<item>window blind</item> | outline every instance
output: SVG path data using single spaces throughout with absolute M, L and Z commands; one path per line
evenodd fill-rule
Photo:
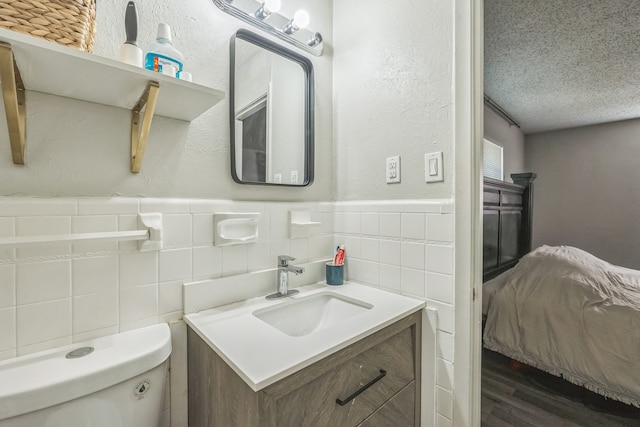
M 503 147 L 500 146 L 485 139 L 483 146 L 483 176 L 500 180 L 503 180 Z

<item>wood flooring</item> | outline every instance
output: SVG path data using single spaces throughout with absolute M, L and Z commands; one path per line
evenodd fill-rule
M 558 426 L 577 427 L 640 427 L 640 409 L 604 398 L 581 387 L 576 386 L 553 376 L 529 367 L 520 371 L 511 370 L 509 359 L 497 353 L 484 349 L 483 356 L 481 406 L 482 412 L 481 427 L 554 427 Z

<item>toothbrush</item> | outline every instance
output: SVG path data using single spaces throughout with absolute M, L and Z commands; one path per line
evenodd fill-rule
M 344 264 L 344 262 L 345 250 L 343 245 L 340 245 L 338 252 L 336 256 L 336 260 L 334 262 L 335 265 L 339 265 L 340 266 Z

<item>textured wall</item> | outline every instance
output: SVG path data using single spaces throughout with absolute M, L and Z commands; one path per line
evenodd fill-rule
M 302 0 L 283 5 L 290 16 L 294 5 L 307 8 L 312 14 L 312 26 L 322 32 L 326 43 L 324 57 L 312 58 L 316 79 L 316 182 L 308 189 L 250 187 L 235 185 L 230 178 L 228 139 L 228 105 L 226 100 L 190 124 L 161 118 L 155 119 L 140 175 L 129 173 L 129 112 L 121 110 L 28 92 L 27 167 L 12 166 L 7 152 L 0 157 L 0 195 L 68 196 L 141 196 L 141 203 L 150 196 L 171 207 L 168 197 L 247 200 L 355 200 L 367 205 L 380 201 L 374 210 L 365 209 L 356 232 L 344 224 L 341 233 L 370 235 L 362 226 L 378 214 L 391 219 L 394 227 L 400 226 L 400 237 L 379 230 L 383 240 L 402 241 L 400 255 L 381 269 L 405 271 L 404 288 L 408 291 L 438 301 L 455 301 L 449 271 L 430 285 L 426 273 L 440 272 L 430 264 L 441 255 L 449 266 L 455 253 L 450 234 L 436 243 L 414 236 L 431 212 L 412 212 L 404 217 L 411 231 L 403 231 L 402 215 L 414 199 L 438 199 L 448 206 L 453 196 L 453 51 L 453 6 L 451 2 L 409 0 L 400 5 L 359 0 L 335 3 L 335 14 L 330 1 Z M 216 9 L 210 0 L 166 1 L 137 0 L 141 23 L 140 36 L 152 40 L 157 22 L 166 20 L 172 27 L 177 46 L 186 54 L 185 63 L 197 82 L 226 90 L 228 83 L 228 38 L 242 23 Z M 434 375 L 439 386 L 433 385 L 425 396 L 437 396 L 437 408 L 429 402 L 432 412 L 438 412 L 440 425 L 451 425 L 456 402 L 453 395 L 452 336 L 455 304 L 435 304 L 441 324 L 440 336 L 431 340 L 441 357 Z M 98 37 L 94 53 L 115 58 L 124 37 L 122 25 L 125 0 L 98 1 Z M 444 151 L 444 183 L 424 183 L 424 153 Z M 318 256 L 319 244 L 305 245 L 286 239 L 268 249 L 301 257 Z M 385 157 L 402 155 L 402 184 L 386 185 L 384 174 Z M 174 267 L 190 276 L 194 261 L 185 264 L 176 252 L 174 261 L 159 258 L 149 271 L 173 273 Z M 415 247 L 439 247 L 431 261 L 414 251 Z M 279 209 L 271 218 L 280 232 L 288 209 Z M 441 215 L 446 223 L 435 224 L 435 230 L 452 230 L 450 215 Z M 228 262 L 223 253 L 205 256 L 220 266 Z M 174 287 L 167 288 L 170 308 L 179 300 Z M 371 260 L 373 245 L 361 252 L 363 265 Z M 193 230 L 183 227 L 174 236 L 191 238 Z M 375 283 L 368 271 L 361 269 L 361 280 Z M 151 306 L 158 308 L 161 296 L 151 297 Z M 192 210 L 171 213 L 190 217 Z M 236 265 L 237 253 L 231 249 L 231 260 Z M 135 280 L 135 287 L 144 286 L 145 281 Z M 333 38 L 332 18 L 338 28 Z M 189 252 L 189 245 L 175 250 Z M 400 203 L 390 208 L 388 200 Z M 339 77 L 334 86 L 333 74 Z
M 158 117 L 154 119 L 140 174 L 131 174 L 129 170 L 130 111 L 31 92 L 27 92 L 27 130 L 26 167 L 11 164 L 8 146 L 3 147 L 0 157 L 0 195 L 75 196 L 136 196 L 292 200 L 327 200 L 331 198 L 331 95 L 332 79 L 331 54 L 312 58 L 316 73 L 316 180 L 312 187 L 305 189 L 254 187 L 235 184 L 230 178 L 228 107 L 226 99 L 190 123 Z M 185 54 L 185 69 L 191 70 L 195 82 L 228 91 L 229 38 L 237 28 L 245 26 L 242 22 L 220 11 L 210 0 L 168 1 L 136 0 L 140 23 L 139 38 L 143 46 L 154 40 L 158 21 L 171 25 L 176 47 Z M 94 51 L 96 55 L 117 58 L 120 46 L 125 38 L 123 20 L 127 0 L 106 0 L 98 2 L 97 20 L 98 30 Z M 332 43 L 331 2 L 317 2 L 306 0 L 284 5 L 284 13 L 291 14 L 294 7 L 306 7 L 312 16 L 311 25 L 323 34 L 328 45 Z M 4 112 L 0 110 L 0 139 L 6 141 L 6 131 Z M 110 82 L 96 81 L 96 85 L 108 85 Z
M 525 148 L 527 169 L 537 174 L 534 193 L 535 202 L 533 232 L 533 245 L 569 245 L 578 247 L 612 263 L 640 270 L 640 232 L 636 225 L 640 212 L 640 200 L 638 194 L 640 146 L 637 141 L 640 130 L 640 120 L 626 121 L 526 136 Z
M 334 3 L 334 36 L 336 48 L 334 54 L 334 105 L 336 166 L 335 175 L 338 200 L 377 199 L 452 198 L 453 188 L 452 64 L 453 44 L 452 30 L 453 8 L 451 2 L 422 1 L 412 0 L 390 8 L 388 3 L 358 0 Z M 445 182 L 428 184 L 424 182 L 424 153 L 443 150 Z M 385 158 L 393 155 L 401 155 L 402 183 L 389 185 L 385 181 Z
M 507 122 L 492 110 L 485 106 L 484 109 L 484 137 L 489 140 L 503 147 L 504 177 L 504 181 L 511 181 L 510 174 L 527 172 L 524 166 L 525 161 L 524 156 L 524 143 L 525 139 L 524 135 L 520 129 L 514 126 L 510 126 Z
M 425 231 L 425 210 L 414 211 L 410 201 L 415 200 L 418 205 L 426 199 L 453 199 L 453 137 L 453 2 L 415 0 L 390 3 L 353 0 L 348 2 L 334 1 L 334 110 L 335 194 L 340 206 L 349 212 L 336 213 L 336 232 L 351 249 L 349 257 L 355 258 L 349 275 L 359 281 L 374 285 L 392 287 L 397 291 L 432 299 L 429 306 L 437 311 L 440 321 L 449 325 L 430 335 L 437 326 L 429 320 L 423 332 L 424 348 L 437 348 L 439 356 L 435 368 L 435 377 L 423 383 L 423 425 L 452 425 L 455 402 L 453 391 L 453 318 L 455 314 L 453 275 L 432 275 L 434 264 L 453 266 L 453 235 L 449 235 L 446 246 L 439 240 L 435 245 L 430 233 L 448 228 L 453 233 L 453 215 L 434 215 L 440 223 Z M 424 153 L 442 151 L 444 156 L 444 182 L 428 184 L 424 182 Z M 395 155 L 401 156 L 401 184 L 385 184 L 385 158 Z M 424 372 L 432 372 L 426 362 Z

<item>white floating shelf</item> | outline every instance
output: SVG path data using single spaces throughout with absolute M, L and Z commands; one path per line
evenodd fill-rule
M 11 45 L 26 90 L 36 91 L 130 110 L 134 107 L 150 80 L 159 82 L 160 90 L 155 110 L 155 115 L 188 121 L 195 119 L 225 98 L 224 92 L 213 88 L 163 75 L 111 59 L 64 46 L 49 41 L 0 28 L 0 40 Z

